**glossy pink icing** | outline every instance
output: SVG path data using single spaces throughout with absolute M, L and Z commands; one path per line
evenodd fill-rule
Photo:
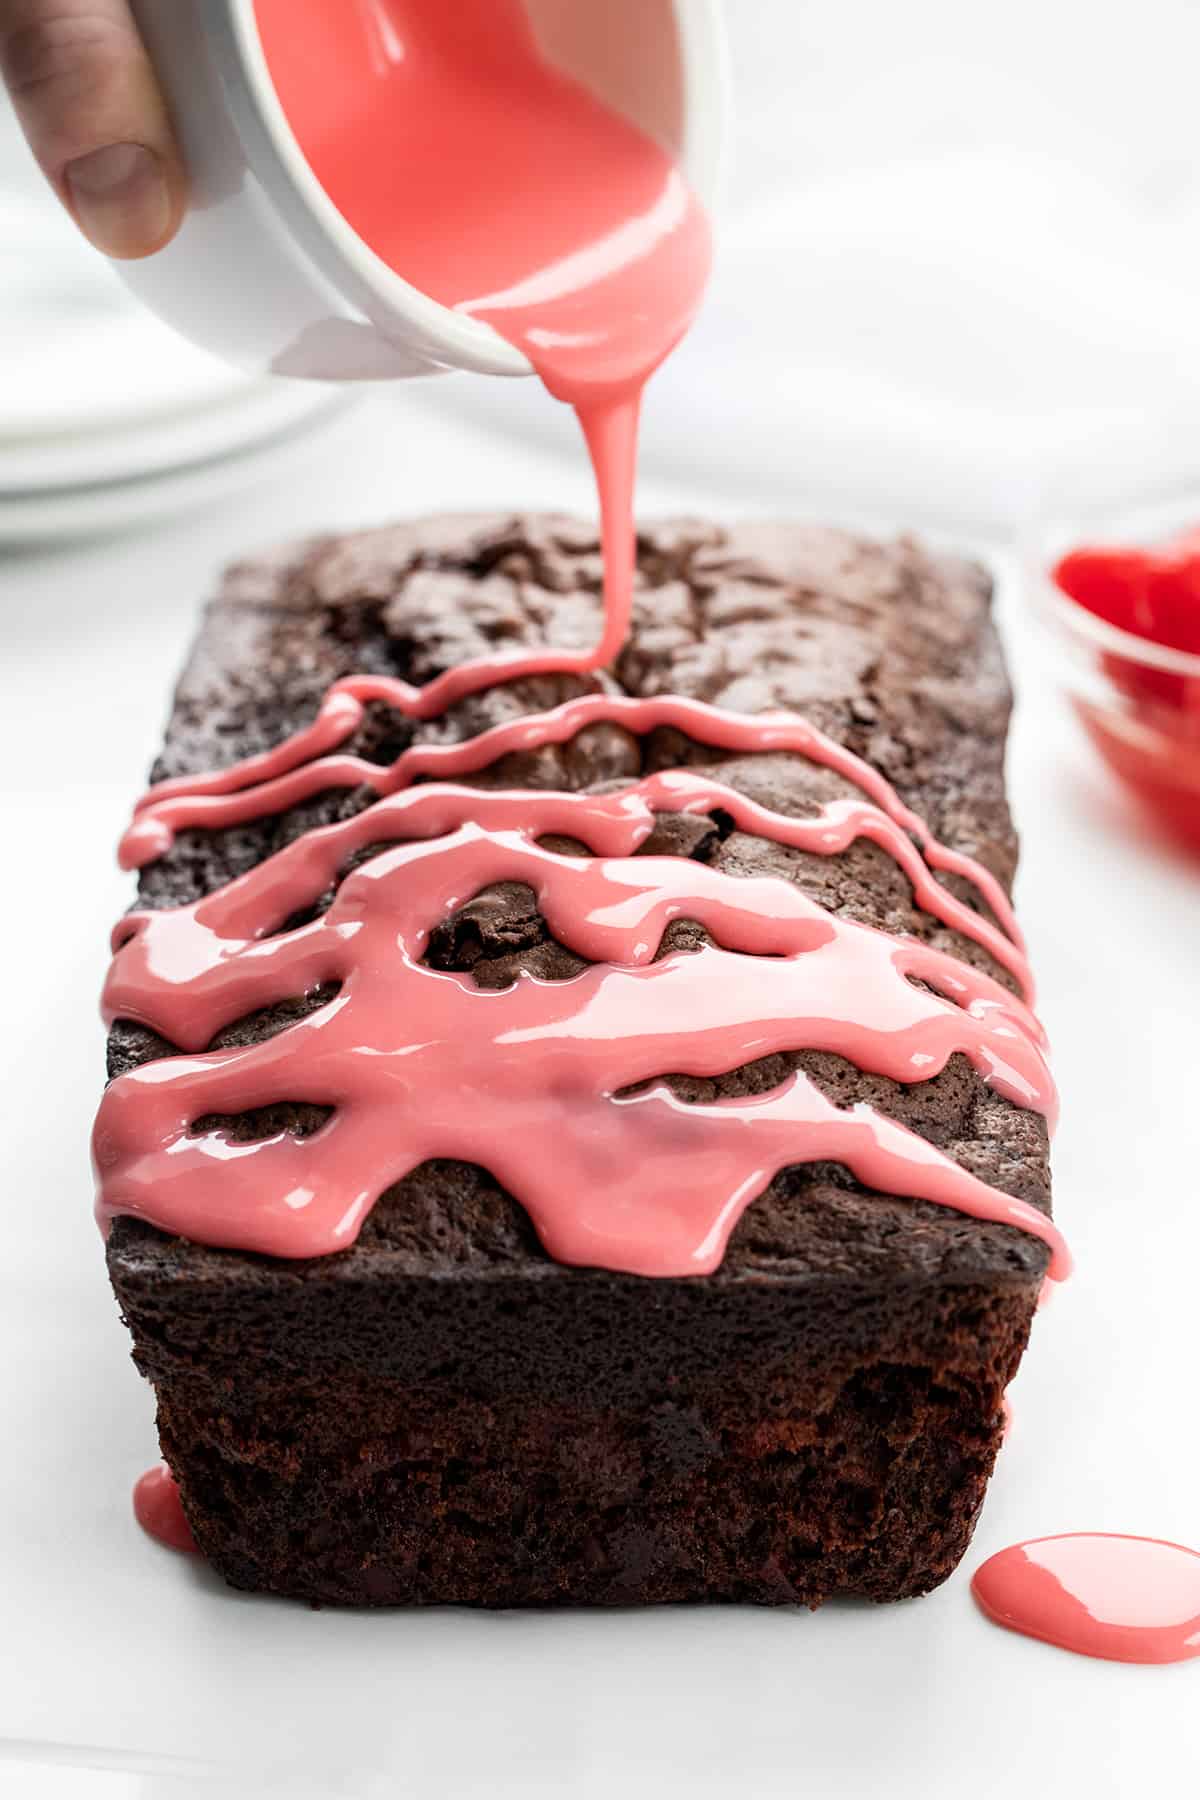
M 191 1529 L 184 1514 L 176 1481 L 165 1462 L 160 1462 L 146 1471 L 135 1484 L 133 1491 L 133 1506 L 136 1519 L 146 1532 L 167 1547 L 180 1552 L 195 1552 L 197 1548 Z
M 1126 1535 L 1078 1533 L 1032 1540 L 1001 1551 L 986 1561 L 975 1574 L 971 1590 L 983 1611 L 1000 1625 L 1083 1655 L 1134 1663 L 1169 1663 L 1200 1656 L 1200 1553 L 1175 1543 Z
M 701 787 L 691 802 L 668 810 L 703 810 L 705 803 L 733 809 L 737 824 L 801 848 L 835 854 L 859 835 L 869 836 L 892 854 L 912 882 L 919 905 L 977 942 L 1016 976 L 1028 1001 L 1033 999 L 1033 980 L 1020 930 L 1002 885 L 979 862 L 943 846 L 873 767 L 793 713 L 764 713 L 751 720 L 698 701 L 670 695 L 642 701 L 626 696 L 585 695 L 543 713 L 515 719 L 455 745 L 414 745 L 385 770 L 360 758 L 330 755 L 362 723 L 364 703 L 374 699 L 415 720 L 433 717 L 427 697 L 446 677 L 419 687 L 388 677 L 352 676 L 331 687 L 313 724 L 274 749 L 209 775 L 163 781 L 142 796 L 118 848 L 122 867 L 139 867 L 168 851 L 180 829 L 221 829 L 286 809 L 333 787 L 369 787 L 382 796 L 397 792 L 418 779 L 447 779 L 478 772 L 506 756 L 568 741 L 589 725 L 609 721 L 639 733 L 669 725 L 720 751 L 784 751 L 807 756 L 859 788 L 871 804 L 839 803 L 811 820 L 782 819 L 722 788 L 720 800 L 705 802 Z M 1000 928 L 957 900 L 930 873 L 934 870 L 961 875 L 973 884 Z M 546 650 L 532 673 L 561 672 L 558 653 Z M 679 772 L 667 778 L 680 796 L 695 777 Z M 493 682 L 513 678 L 506 663 L 493 669 Z
M 913 871 L 933 911 L 990 946 L 997 930 L 933 881 L 901 827 L 911 816 L 869 767 L 790 716 L 745 717 L 680 699 L 589 696 L 458 745 L 411 748 L 388 771 L 335 756 L 297 767 L 297 756 L 337 741 L 352 719 L 340 690 L 307 733 L 200 792 L 148 799 L 134 820 L 159 832 L 261 816 L 342 779 L 360 785 L 368 771 L 381 799 L 350 820 L 310 832 L 216 894 L 177 910 L 131 914 L 117 926 L 104 1015 L 141 1021 L 189 1053 L 128 1073 L 107 1090 L 94 1134 L 102 1219 L 128 1211 L 188 1237 L 297 1258 L 346 1247 L 382 1189 L 431 1156 L 484 1164 L 521 1200 L 555 1258 L 661 1276 L 712 1270 L 741 1211 L 784 1164 L 820 1159 L 847 1163 L 866 1184 L 1018 1225 L 1052 1246 L 1052 1275 L 1064 1275 L 1068 1256 L 1056 1229 L 1038 1210 L 984 1185 L 925 1141 L 863 1107 L 839 1111 L 800 1073 L 757 1100 L 686 1106 L 660 1086 L 630 1097 L 624 1090 L 674 1072 L 708 1077 L 780 1050 L 824 1049 L 901 1082 L 927 1079 L 960 1052 L 1007 1098 L 1054 1115 L 1041 1030 L 1027 1005 L 981 971 L 941 951 L 834 917 L 782 879 L 735 877 L 679 857 L 633 857 L 660 811 L 724 809 L 746 828 L 828 854 L 867 834 Z M 723 749 L 789 749 L 856 777 L 882 801 L 833 801 L 814 820 L 783 819 L 702 774 L 668 770 L 612 795 L 482 790 L 413 778 L 480 768 L 510 749 L 561 740 L 603 717 L 642 733 L 669 723 Z M 500 994 L 421 964 L 431 930 L 475 894 L 501 879 L 528 882 L 554 936 L 595 965 L 566 983 L 523 979 Z M 241 1145 L 193 1128 L 198 1116 L 246 1111 L 289 1098 L 332 1106 L 335 1114 L 316 1135 Z M 275 1038 L 247 1049 L 203 1053 L 215 1034 L 240 1017 L 322 983 L 339 983 L 337 997 Z M 344 879 L 331 908 L 312 924 L 279 930 L 329 887 L 357 847 L 395 843 Z M 683 916 L 705 924 L 715 944 L 654 960 L 666 924 Z M 554 855 L 536 840 L 564 834 L 589 846 L 590 858 Z M 1023 973 L 1021 953 L 1006 939 L 1004 959 Z

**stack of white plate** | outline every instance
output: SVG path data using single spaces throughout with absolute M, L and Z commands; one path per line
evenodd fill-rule
M 346 402 L 341 390 L 234 371 L 179 338 L 134 302 L 106 262 L 84 244 L 41 183 L 0 104 L 0 543 L 48 541 L 125 528 L 231 493 Z

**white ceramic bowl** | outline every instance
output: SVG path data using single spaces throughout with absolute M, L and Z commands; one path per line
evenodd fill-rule
M 137 296 L 185 336 L 241 366 L 315 379 L 380 379 L 463 369 L 502 375 L 529 374 L 529 362 L 485 324 L 443 307 L 404 281 L 356 235 L 312 173 L 275 93 L 250 0 L 132 0 L 136 14 L 170 103 L 190 175 L 190 208 L 175 241 L 154 257 L 118 267 Z M 606 0 L 602 16 L 592 0 L 524 0 L 536 33 L 548 58 L 674 149 L 693 187 L 707 203 L 714 199 L 724 122 L 725 88 L 719 0 Z

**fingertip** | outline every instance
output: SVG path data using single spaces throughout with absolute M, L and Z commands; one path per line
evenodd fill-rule
M 124 260 L 145 257 L 162 248 L 176 232 L 182 210 L 168 166 L 160 154 L 142 143 L 122 142 L 104 146 L 72 160 L 63 171 L 64 197 L 78 226 L 94 247 L 109 257 Z

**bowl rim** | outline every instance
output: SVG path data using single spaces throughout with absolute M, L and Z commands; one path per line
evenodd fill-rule
M 424 357 L 439 366 L 512 377 L 534 373 L 528 358 L 485 322 L 438 302 L 393 270 L 349 224 L 312 170 L 278 95 L 259 27 L 254 0 L 214 0 L 204 24 L 212 34 L 225 84 L 227 101 L 244 143 L 253 147 L 253 161 L 296 241 L 335 289 L 378 327 L 399 333 Z M 678 164 L 710 208 L 718 198 L 723 172 L 723 148 L 727 140 L 727 68 L 720 0 L 663 0 L 674 17 L 684 92 L 684 137 Z
M 1200 481 L 1199 477 L 1152 491 L 1087 496 L 1078 492 L 1061 493 L 1055 506 L 1047 495 L 1019 533 L 1019 560 L 1042 623 L 1098 652 L 1200 683 L 1200 653 L 1176 649 L 1116 626 L 1090 611 L 1058 585 L 1054 571 L 1061 558 L 1082 544 L 1116 549 L 1156 543 L 1178 528 L 1177 521 L 1200 521 Z
M 1200 653 L 1178 650 L 1117 627 L 1093 613 L 1065 592 L 1054 579 L 1052 568 L 1039 559 L 1037 574 L 1041 607 L 1054 623 L 1074 637 L 1083 639 L 1102 653 L 1114 655 L 1126 661 L 1200 681 Z

